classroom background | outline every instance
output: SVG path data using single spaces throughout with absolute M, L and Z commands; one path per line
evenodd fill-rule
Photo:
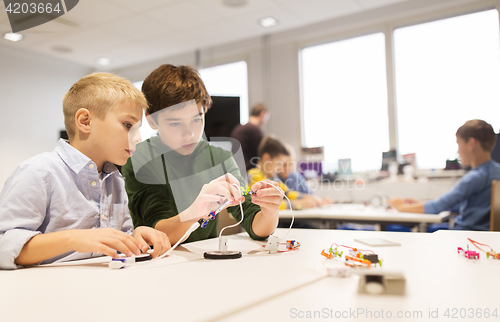
M 3 124 L 0 128 L 0 185 L 17 165 L 31 156 L 52 150 L 63 129 L 62 97 L 72 83 L 86 74 L 97 71 L 109 71 L 128 78 L 138 86 L 153 69 L 164 63 L 192 65 L 198 68 L 211 96 L 239 96 L 240 123 L 247 123 L 249 107 L 263 101 L 269 108 L 272 116 L 263 127 L 265 133 L 274 134 L 294 149 L 297 164 L 305 160 L 313 192 L 338 202 L 366 202 L 392 197 L 435 198 L 449 190 L 465 171 L 457 162 L 455 130 L 467 120 L 475 118 L 484 119 L 498 131 L 500 127 L 496 110 L 500 102 L 500 73 L 499 0 L 418 0 L 282 1 L 241 1 L 241 7 L 227 6 L 224 1 L 148 1 L 147 5 L 132 1 L 80 1 L 78 7 L 56 20 L 22 32 L 24 39 L 15 43 L 2 38 L 0 45 L 0 93 Z M 11 29 L 6 15 L 0 15 L 0 30 L 5 33 Z M 151 134 L 143 125 L 143 139 Z M 393 176 L 396 162 L 399 176 Z

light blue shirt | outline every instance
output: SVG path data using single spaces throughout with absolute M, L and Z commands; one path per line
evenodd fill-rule
M 14 269 L 18 267 L 14 262 L 25 244 L 35 235 L 71 229 L 92 229 L 109 227 L 129 233 L 134 229 L 128 208 L 128 200 L 124 186 L 124 179 L 113 164 L 105 162 L 101 174 L 98 173 L 95 163 L 86 156 L 63 140 L 59 140 L 53 152 L 40 154 L 27 160 L 17 167 L 7 180 L 0 196 L 0 269 Z M 71 251 L 42 262 L 43 264 L 54 262 L 88 258 L 103 255 L 98 253 L 79 253 Z
M 288 188 L 305 194 L 312 194 L 312 192 L 306 181 L 304 177 L 300 172 L 294 171 L 295 172 L 290 173 L 287 179 L 283 180 L 278 174 L 278 179 L 285 183 Z
M 435 200 L 424 203 L 424 213 L 436 214 L 446 210 L 459 211 L 459 216 L 455 218 L 455 225 L 454 229 L 465 230 L 477 230 L 486 231 L 490 230 L 491 187 L 493 180 L 500 180 L 500 165 L 494 161 L 491 160 L 480 165 L 466 173 L 457 183 L 452 190 Z

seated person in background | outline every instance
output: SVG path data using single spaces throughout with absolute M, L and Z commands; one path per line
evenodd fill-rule
M 282 171 L 283 167 L 287 167 L 291 160 L 289 151 L 285 147 L 278 139 L 272 136 L 268 135 L 262 141 L 258 149 L 258 154 L 259 160 L 257 163 L 257 167 L 249 170 L 248 173 L 250 186 L 262 180 L 272 180 L 278 172 Z M 289 189 L 283 182 L 279 181 L 279 186 L 290 200 L 292 204 L 293 209 L 304 209 L 317 207 L 323 205 L 323 201 L 318 197 L 308 194 L 304 194 L 294 190 Z M 288 209 L 288 203 L 285 199 L 281 204 L 280 209 Z
M 153 129 L 158 130 L 158 135 L 138 144 L 136 152 L 122 169 L 132 218 L 135 226 L 146 225 L 166 233 L 172 243 L 177 243 L 194 223 L 219 207 L 218 203 L 226 199 L 232 202 L 227 209 L 235 219 L 240 220 L 242 215 L 239 204 L 241 200 L 244 213 L 244 219 L 241 225 L 253 239 L 264 239 L 273 233 L 278 223 L 278 211 L 282 199 L 278 190 L 272 187 L 275 183 L 257 183 L 250 188 L 258 193 L 242 197 L 239 186 L 246 185 L 232 153 L 211 145 L 203 138 L 204 126 L 204 117 L 211 105 L 212 101 L 197 71 L 190 67 L 165 64 L 153 71 L 144 81 L 142 90 L 148 102 L 146 115 L 149 123 Z M 196 241 L 218 236 L 218 216 L 213 220 L 209 220 L 206 228 L 200 228 L 193 232 L 184 242 Z
M 145 97 L 126 79 L 107 73 L 99 73 L 84 77 L 74 84 L 65 96 L 63 102 L 64 121 L 70 142 L 60 139 L 53 152 L 37 155 L 19 165 L 8 179 L 0 195 L 0 269 L 15 269 L 20 265 L 27 266 L 37 264 L 88 258 L 105 255 L 117 257 L 117 251 L 130 256 L 149 250 L 148 244 L 154 245 L 153 258 L 170 249 L 170 244 L 166 235 L 148 227 L 138 227 L 134 230 L 128 208 L 123 178 L 113 164 L 124 165 L 141 139 L 138 132 L 143 108 L 147 107 Z
M 491 159 L 490 153 L 495 144 L 496 136 L 491 125 L 481 120 L 469 120 L 456 131 L 456 139 L 458 146 L 458 152 L 463 166 L 472 166 L 471 170 L 460 179 L 452 190 L 434 201 L 423 201 L 395 199 L 391 199 L 387 202 L 399 211 L 407 212 L 437 214 L 442 211 L 458 211 L 459 216 L 455 218 L 455 224 L 454 229 L 463 230 L 479 230 L 488 231 L 490 226 L 491 188 L 492 180 L 500 180 L 500 165 Z

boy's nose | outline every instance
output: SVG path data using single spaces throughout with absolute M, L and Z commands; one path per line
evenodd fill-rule
M 183 128 L 183 131 L 182 136 L 185 137 L 190 137 L 194 136 L 194 133 L 192 129 L 188 126 L 187 126 Z
M 129 143 L 134 146 L 142 141 L 142 138 L 138 130 L 137 131 L 131 132 L 130 131 L 129 138 Z

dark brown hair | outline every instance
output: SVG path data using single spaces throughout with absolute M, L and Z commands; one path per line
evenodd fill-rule
M 274 158 L 283 155 L 289 156 L 290 154 L 289 152 L 280 140 L 270 135 L 268 135 L 264 137 L 259 145 L 257 153 L 259 158 L 263 158 L 262 157 L 265 153 L 269 154 L 271 158 Z
M 162 109 L 192 100 L 195 100 L 198 105 L 201 102 L 205 113 L 211 107 L 212 101 L 197 70 L 188 66 L 177 66 L 166 64 L 160 66 L 149 75 L 144 81 L 142 87 L 142 91 L 147 99 L 148 105 L 147 112 L 152 115 Z
M 261 112 L 265 111 L 266 113 L 268 110 L 267 106 L 263 103 L 257 103 L 252 107 L 250 112 L 250 116 L 260 116 Z
M 476 120 L 469 120 L 456 131 L 456 136 L 461 138 L 465 141 L 468 142 L 470 138 L 476 139 L 480 144 L 483 149 L 488 152 L 492 151 L 493 147 L 495 146 L 496 140 L 496 135 L 491 125 L 486 122 L 482 120 L 474 119 Z

